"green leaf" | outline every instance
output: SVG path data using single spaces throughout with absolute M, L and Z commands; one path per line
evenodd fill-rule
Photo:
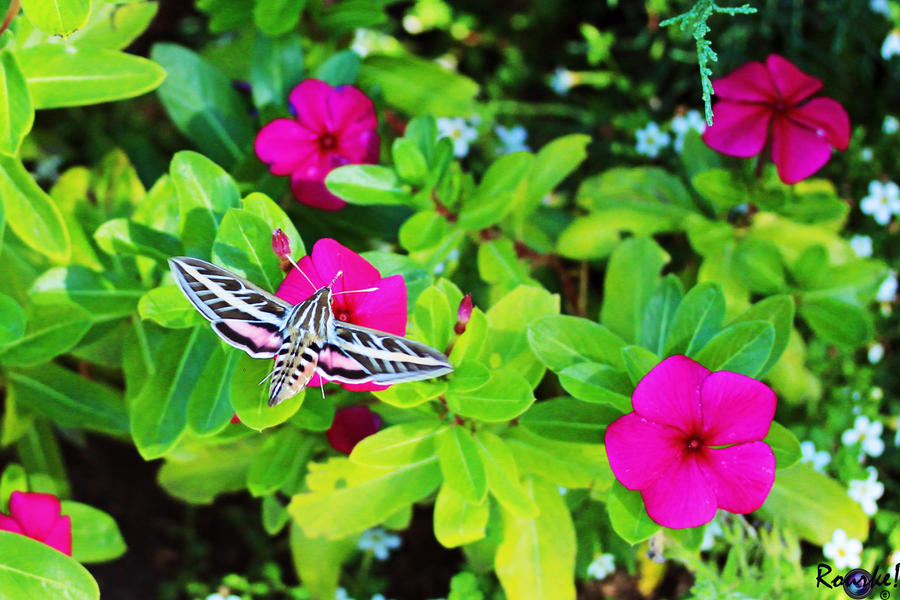
M 605 449 L 602 444 L 588 443 L 575 443 L 564 441 L 550 440 L 531 433 L 527 429 L 519 427 L 513 431 L 506 441 L 522 471 L 535 474 L 555 484 L 569 489 L 580 488 L 591 488 L 601 491 L 609 488 L 614 478 L 608 462 Z
M 504 237 L 479 243 L 477 255 L 477 265 L 479 274 L 484 281 L 490 284 L 503 284 L 516 285 L 526 283 L 530 280 L 527 268 L 519 261 L 514 248 L 512 240 Z
M 70 494 L 69 484 L 65 466 L 62 457 L 62 451 L 58 442 L 56 432 L 50 423 L 41 419 L 35 419 L 32 425 L 21 439 L 16 441 L 16 449 L 24 469 L 29 474 L 29 491 L 54 494 L 59 497 L 64 497 Z
M 94 237 L 99 247 L 112 257 L 116 254 L 146 256 L 161 262 L 165 262 L 170 257 L 182 254 L 183 248 L 179 240 L 169 234 L 157 231 L 139 223 L 123 218 L 108 221 L 99 227 L 94 233 Z
M 647 513 L 642 499 L 639 492 L 626 489 L 621 483 L 615 481 L 607 498 L 606 504 L 612 526 L 615 532 L 628 543 L 634 545 L 646 540 L 660 529 L 660 525 L 653 522 Z
M 91 506 L 73 501 L 63 500 L 60 514 L 70 516 L 72 529 L 72 557 L 79 562 L 86 563 L 102 562 L 115 559 L 125 553 L 126 546 L 115 520 L 107 513 Z
M 0 587 L 10 600 L 99 600 L 100 596 L 99 588 L 89 572 L 74 559 L 43 543 L 20 534 L 0 530 Z
M 431 286 L 422 293 L 417 300 L 412 315 L 414 338 L 434 348 L 447 348 L 455 321 L 446 296 L 437 286 Z
M 828 253 L 826 247 L 820 244 L 816 244 L 805 249 L 797 258 L 793 263 L 791 267 L 791 274 L 797 283 L 797 286 L 803 288 L 812 288 L 821 287 L 824 283 L 826 288 L 828 283 L 825 279 L 828 269 Z
M 91 0 L 22 0 L 22 7 L 28 19 L 37 29 L 52 35 L 66 36 L 85 25 L 91 11 Z
M 310 458 L 315 439 L 306 435 L 295 427 L 285 426 L 267 436 L 263 447 L 253 458 L 247 476 L 248 489 L 253 496 L 262 496 L 273 493 L 281 487 L 288 479 L 299 477 L 305 470 L 305 464 Z
M 295 28 L 298 23 L 302 12 L 306 4 L 305 0 L 267 0 L 254 2 L 253 19 L 257 27 L 265 34 L 271 36 L 279 36 Z
M 213 246 L 213 258 L 214 262 L 242 276 L 266 290 L 275 293 L 283 279 L 278 258 L 271 249 L 272 228 L 262 219 L 246 210 L 233 208 L 226 213 L 219 226 Z
M 284 505 L 274 495 L 263 496 L 261 504 L 263 529 L 271 536 L 277 535 L 285 526 L 290 518 Z M 304 578 L 304 583 L 308 584 Z
M 41 44 L 21 50 L 17 54 L 22 71 L 26 79 L 35 109 L 44 109 L 95 104 L 135 97 L 157 89 L 166 77 L 166 72 L 157 64 L 144 58 L 113 50 L 57 44 Z
M 613 421 L 623 414 L 614 408 L 601 404 L 584 402 L 567 396 L 539 402 L 520 418 L 520 425 L 529 431 L 545 438 L 570 442 L 603 443 L 605 428 Z
M 502 439 L 492 433 L 482 430 L 473 438 L 477 445 L 485 468 L 488 488 L 491 493 L 505 509 L 521 518 L 532 518 L 538 514 L 538 508 L 534 501 L 525 491 L 520 482 L 518 468 L 510 449 Z
M 92 324 L 91 316 L 86 310 L 74 304 L 66 303 L 47 306 L 33 304 L 26 307 L 26 329 L 24 335 L 14 342 L 0 349 L 0 362 L 5 366 L 31 366 L 46 362 L 59 355 L 64 354 L 76 346 Z
M 217 495 L 226 492 L 242 490 L 246 485 L 249 466 L 262 441 L 261 437 L 256 436 L 235 440 L 224 444 L 208 445 L 187 444 L 167 459 L 158 472 L 159 484 L 170 494 L 186 502 L 194 504 L 211 504 Z
M 354 51 L 346 50 L 334 54 L 330 57 L 316 69 L 315 78 L 322 80 L 332 86 L 336 86 L 354 84 L 358 77 L 360 69 L 360 57 Z
M 620 352 L 626 343 L 607 327 L 583 318 L 565 315 L 549 315 L 532 320 L 527 327 L 529 345 L 537 357 L 549 368 L 554 371 L 559 371 L 582 362 L 593 362 L 609 364 L 620 368 L 624 367 Z
M 417 406 L 435 398 L 445 393 L 448 387 L 447 382 L 442 380 L 432 380 L 428 381 L 412 382 L 401 385 L 394 385 L 385 390 L 375 391 L 374 395 L 382 402 L 401 408 L 409 408 Z
M 720 285 L 712 281 L 699 284 L 687 292 L 676 310 L 671 328 L 666 337 L 664 355 L 684 354 L 693 357 L 723 327 L 726 307 L 724 294 Z
M 253 429 L 260 430 L 281 424 L 293 416 L 302 405 L 306 394 L 305 388 L 296 395 L 273 407 L 268 407 L 269 386 L 259 384 L 274 367 L 271 361 L 255 359 L 243 353 L 239 353 L 238 363 L 231 379 L 229 394 L 233 408 L 244 425 Z
M 262 219 L 272 231 L 277 228 L 281 229 L 288 237 L 292 254 L 295 259 L 304 256 L 306 252 L 304 243 L 299 233 L 290 218 L 281 207 L 265 194 L 254 192 L 243 198 L 241 202 L 244 209 Z
M 66 427 L 80 427 L 98 431 L 120 434 L 129 432 L 128 417 L 121 394 L 111 388 L 81 376 L 55 364 L 46 364 L 36 368 L 6 371 L 10 392 L 15 395 L 16 401 L 30 410 Z
M 767 294 L 772 294 L 784 291 L 786 284 L 784 269 L 780 252 L 775 244 L 769 240 L 755 239 L 745 239 L 738 244 L 734 255 L 735 266 L 739 271 L 744 282 L 751 291 Z
M 412 196 L 399 181 L 394 170 L 384 166 L 364 164 L 360 165 L 346 165 L 332 170 L 327 176 L 325 182 L 329 191 L 348 203 L 359 205 L 403 205 L 412 203 Z
M 711 371 L 727 370 L 754 377 L 762 370 L 772 352 L 775 340 L 774 326 L 768 321 L 750 321 L 731 325 L 717 335 L 693 358 Z
M 425 156 L 415 142 L 407 137 L 395 139 L 392 146 L 392 158 L 398 175 L 404 180 L 412 185 L 419 186 L 423 185 L 428 174 L 428 165 Z
M 341 478 L 346 484 L 339 488 L 332 487 L 302 493 L 294 496 L 288 508 L 289 512 L 307 536 L 323 536 L 333 539 L 360 532 L 379 524 L 399 510 L 423 498 L 433 492 L 440 482 L 441 475 L 437 457 L 433 456 L 422 461 L 397 467 L 370 467 L 354 464 L 344 459 L 332 459 L 328 464 L 342 465 Z M 310 464 L 311 473 L 306 482 L 312 487 L 309 481 L 316 464 Z
M 477 505 L 484 501 L 487 491 L 487 480 L 483 462 L 471 433 L 462 426 L 454 426 L 443 431 L 438 449 L 441 468 L 445 482 L 444 487 L 450 487 L 467 503 Z
M 454 371 L 450 376 L 450 382 L 449 387 L 454 391 L 470 391 L 484 386 L 491 379 L 491 372 L 485 364 L 473 359 L 467 359 L 455 367 Z
M 379 467 L 401 466 L 426 460 L 437 455 L 437 444 L 444 429 L 437 420 L 426 420 L 403 423 L 384 429 L 361 440 L 353 449 L 350 455 L 350 461 L 361 465 Z
M 539 509 L 539 515 L 533 518 L 524 518 L 510 511 L 503 510 L 503 539 L 497 549 L 494 564 L 497 575 L 509 600 L 573 600 L 576 596 L 574 579 L 576 548 L 575 530 L 569 510 L 556 487 L 540 479 L 532 477 L 526 480 L 524 487 L 527 495 Z
M 157 2 L 134 1 L 127 4 L 119 4 L 107 3 L 93 6 L 87 24 L 69 37 L 66 42 L 82 47 L 103 48 L 113 50 L 118 50 L 126 48 L 142 33 L 147 29 L 157 11 Z
M 159 96 L 167 112 L 177 128 L 196 144 L 205 153 L 218 163 L 229 166 L 241 159 L 253 140 L 254 128 L 243 100 L 225 75 L 191 50 L 173 44 L 159 43 L 153 46 L 151 58 L 165 68 L 168 76 L 159 89 Z
M 654 291 L 647 303 L 643 317 L 640 345 L 656 353 L 660 357 L 664 356 L 664 345 L 674 322 L 674 316 L 684 294 L 681 282 L 675 275 L 670 274 L 663 279 Z
M 469 115 L 472 111 L 474 100 L 480 87 L 472 80 L 453 71 L 449 71 L 429 60 L 410 56 L 395 56 L 373 55 L 367 57 L 360 70 L 359 77 L 360 86 L 365 89 L 378 88 L 383 92 L 385 103 L 413 116 L 428 114 L 439 116 Z
M 531 169 L 527 177 L 525 200 L 515 207 L 515 213 L 520 219 L 526 216 L 538 206 L 545 196 L 552 192 L 555 188 L 583 162 L 587 156 L 586 146 L 592 141 L 589 136 L 582 134 L 572 134 L 557 138 L 546 144 L 537 152 Z
M 533 165 L 534 156 L 527 152 L 518 152 L 505 155 L 496 161 L 488 168 L 474 193 L 465 200 L 459 214 L 459 227 L 470 230 L 479 230 L 500 222 L 514 208 L 516 199 L 521 196 L 525 185 L 525 177 Z
M 232 407 L 230 383 L 242 354 L 236 350 L 230 349 L 219 343 L 203 366 L 203 371 L 189 398 L 187 406 L 187 427 L 194 433 L 200 436 L 212 435 L 227 427 L 234 412 Z
M 27 474 L 21 465 L 14 463 L 10 463 L 4 469 L 0 481 L 0 511 L 9 515 L 8 502 L 11 495 L 14 491 L 28 492 L 28 487 Z
M 656 354 L 640 346 L 633 345 L 622 348 L 622 354 L 624 361 L 626 370 L 633 385 L 636 386 L 641 379 L 660 362 L 660 357 Z
M 0 154 L 0 198 L 9 228 L 30 248 L 46 256 L 54 262 L 63 263 L 69 260 L 71 250 L 71 245 L 68 232 L 60 212 L 48 195 L 40 188 L 18 159 Z
M 15 54 L 9 51 L 1 51 L 0 56 L 0 153 L 16 155 L 23 139 L 31 129 L 34 121 L 34 109 L 25 78 L 17 63 Z
M 767 298 L 756 303 L 749 309 L 736 318 L 734 322 L 763 321 L 768 321 L 773 324 L 775 336 L 772 351 L 765 364 L 757 374 L 757 378 L 765 375 L 777 362 L 787 347 L 793 327 L 794 313 L 794 302 L 792 297 L 788 295 L 779 295 Z
M 300 37 L 293 35 L 278 37 L 269 37 L 260 33 L 256 38 L 250 70 L 250 80 L 254 105 L 259 109 L 269 105 L 285 106 L 290 89 L 302 81 L 304 72 L 304 56 Z M 256 4 L 256 10 L 262 10 L 269 3 L 261 2 Z M 296 8 L 299 4 L 298 13 L 302 10 L 302 2 L 287 2 Z
M 710 169 L 695 174 L 691 179 L 691 183 L 697 193 L 715 207 L 717 214 L 724 215 L 732 208 L 748 201 L 749 197 L 747 186 L 728 170 L 724 169 Z
M 40 276 L 33 284 L 30 291 L 33 301 L 38 304 L 56 304 L 67 301 L 77 304 L 90 311 L 95 322 L 120 318 L 133 314 L 144 291 L 140 289 L 130 289 L 123 284 L 120 288 L 104 277 L 89 269 L 77 266 L 50 269 Z
M 491 370 L 491 376 L 487 383 L 474 389 L 449 388 L 445 396 L 448 408 L 454 413 L 488 422 L 499 422 L 515 418 L 527 410 L 535 400 L 531 384 L 515 371 L 503 368 Z
M 322 26 L 337 32 L 350 31 L 360 28 L 372 28 L 385 22 L 387 17 L 381 4 L 367 0 L 345 0 L 345 1 L 329 5 L 319 18 L 319 22 Z
M 604 227 L 605 218 L 601 215 L 588 215 L 575 218 L 559 235 L 556 246 L 558 253 L 567 258 L 578 260 L 592 260 L 604 258 L 614 250 L 620 241 L 620 234 L 614 229 Z
M 24 334 L 26 327 L 25 313 L 17 302 L 12 298 L 4 294 L 0 294 L 0 348 L 20 340 Z
M 201 154 L 189 151 L 175 153 L 170 166 L 171 175 L 179 200 L 179 210 L 182 240 L 187 254 L 208 257 L 217 234 L 217 227 L 229 209 L 239 207 L 239 192 L 232 178 L 219 166 Z
M 773 421 L 770 427 L 769 433 L 763 441 L 771 447 L 775 455 L 776 461 L 776 468 L 780 470 L 788 468 L 794 465 L 801 458 L 801 450 L 799 441 L 791 431 L 777 422 Z
M 399 231 L 399 240 L 402 246 L 410 251 L 424 250 L 434 247 L 447 237 L 450 230 L 450 226 L 446 219 L 433 211 L 422 211 L 415 214 L 404 222 Z
M 465 332 L 456 338 L 451 352 L 449 357 L 451 362 L 455 365 L 461 366 L 466 360 L 473 359 L 481 355 L 486 342 L 488 326 L 485 314 L 478 307 L 474 307 L 468 323 L 467 323 Z
M 870 318 L 862 308 L 834 298 L 806 294 L 801 298 L 799 312 L 813 331 L 827 342 L 848 348 L 854 348 L 864 345 L 873 336 L 873 325 Z
M 635 343 L 640 340 L 644 312 L 651 296 L 659 281 L 659 272 L 669 260 L 669 255 L 650 238 L 632 238 L 619 245 L 610 258 L 604 283 L 604 300 L 601 312 L 601 322 L 628 343 Z
M 356 549 L 356 537 L 348 537 L 332 540 L 321 537 L 307 537 L 296 523 L 292 523 L 290 530 L 289 541 L 294 565 L 303 586 L 311 591 L 314 598 L 330 599 L 335 597 L 342 568 L 342 564 Z
M 167 328 L 186 328 L 201 324 L 205 321 L 200 314 L 187 299 L 176 284 L 169 284 L 152 289 L 140 298 L 138 305 L 138 311 L 142 319 L 149 319 Z
M 624 413 L 632 410 L 631 396 L 634 386 L 628 375 L 621 370 L 606 365 L 590 362 L 585 362 L 566 367 L 558 373 L 561 386 L 570 394 L 581 401 L 609 404 Z
M 485 538 L 486 528 L 490 513 L 490 502 L 472 503 L 468 501 L 446 482 L 441 487 L 435 500 L 433 521 L 435 538 L 445 547 L 450 548 L 458 547 Z
M 831 541 L 834 530 L 840 528 L 847 532 L 853 538 L 865 541 L 869 531 L 869 519 L 863 512 L 860 505 L 848 496 L 842 485 L 805 464 L 799 464 L 787 469 L 777 471 L 774 484 L 765 503 L 759 510 L 760 516 L 778 526 L 787 528 L 800 537 L 816 545 L 822 545 Z

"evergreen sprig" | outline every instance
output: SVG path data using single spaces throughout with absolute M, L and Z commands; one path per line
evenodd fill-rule
M 698 0 L 690 10 L 675 17 L 661 21 L 660 28 L 679 22 L 682 30 L 690 33 L 696 41 L 699 71 L 701 80 L 702 96 L 705 108 L 705 116 L 707 124 L 711 126 L 713 122 L 713 114 L 711 104 L 711 97 L 713 93 L 713 87 L 710 77 L 712 70 L 707 64 L 717 61 L 717 54 L 712 49 L 710 41 L 706 39 L 707 33 L 711 30 L 707 23 L 708 19 L 715 13 L 721 13 L 731 15 L 756 13 L 757 9 L 745 4 L 739 7 L 721 7 L 713 0 Z

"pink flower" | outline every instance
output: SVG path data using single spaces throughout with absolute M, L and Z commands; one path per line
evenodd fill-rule
M 61 505 L 58 498 L 50 494 L 14 491 L 11 495 L 9 502 L 10 517 L 0 513 L 0 530 L 8 531 L 24 535 L 50 546 L 70 556 L 72 552 L 71 520 L 69 516 L 61 516 Z
M 377 432 L 380 428 L 382 420 L 380 416 L 365 406 L 354 406 L 338 410 L 336 413 L 331 426 L 326 433 L 327 438 L 334 449 L 345 454 L 349 455 L 357 443 L 363 439 Z
M 288 237 L 280 228 L 277 228 L 273 231 L 271 244 L 273 252 L 280 258 L 285 258 L 290 257 L 291 253 L 290 241 Z
M 334 293 L 332 307 L 336 319 L 401 336 L 405 335 L 407 322 L 407 293 L 404 278 L 400 275 L 382 278 L 377 269 L 359 255 L 329 237 L 316 242 L 311 254 L 300 259 L 298 266 L 315 285 L 315 290 L 303 275 L 294 269 L 289 272 L 276 293 L 279 297 L 296 304 L 311 296 L 317 289 L 329 284 L 340 270 L 343 274 L 336 280 L 332 288 Z M 381 390 L 389 387 L 372 383 L 354 384 L 340 383 L 345 389 L 357 391 Z M 324 384 L 319 376 L 315 374 L 306 387 L 317 387 Z M 363 290 L 374 287 L 378 289 L 356 293 L 341 293 L 346 291 Z
M 458 336 L 464 333 L 471 316 L 473 308 L 472 295 L 467 293 L 463 298 L 458 308 L 458 320 L 454 327 L 454 331 Z
M 746 158 L 760 153 L 769 141 L 772 158 L 782 182 L 793 184 L 815 173 L 829 160 L 833 148 L 844 150 L 848 146 L 850 131 L 849 117 L 843 107 L 831 98 L 816 98 L 803 103 L 823 86 L 821 81 L 802 72 L 789 61 L 778 55 L 770 55 L 765 63 L 751 62 L 743 65 L 727 76 L 713 81 L 715 94 L 721 98 L 714 106 L 714 124 L 705 130 L 702 138 L 712 148 L 724 154 Z
M 640 491 L 649 516 L 658 524 L 672 528 L 695 527 L 711 521 L 719 508 L 744 515 L 759 508 L 766 499 L 774 481 L 775 457 L 770 447 L 762 441 L 767 434 L 775 411 L 776 397 L 770 388 L 755 379 L 728 371 L 711 372 L 698 363 L 684 356 L 672 356 L 659 363 L 640 381 L 633 394 L 634 411 L 619 418 L 606 429 L 605 444 L 611 468 L 616 477 L 626 488 Z
M 324 182 L 326 176 L 335 167 L 347 164 L 376 163 L 379 155 L 379 137 L 376 131 L 377 120 L 373 102 L 358 89 L 347 85 L 335 87 L 317 79 L 307 79 L 296 86 L 290 93 L 289 100 L 295 114 L 295 119 L 280 118 L 264 126 L 257 136 L 254 147 L 260 160 L 269 164 L 270 171 L 276 175 L 290 175 L 292 191 L 298 200 L 307 205 L 327 210 L 338 210 L 346 204 L 326 190 Z

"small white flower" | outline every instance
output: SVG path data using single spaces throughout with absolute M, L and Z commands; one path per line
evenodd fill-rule
M 872 216 L 879 225 L 887 225 L 890 221 L 892 215 L 900 214 L 900 188 L 892 180 L 885 183 L 876 180 L 872 180 L 869 184 L 868 188 L 869 194 L 862 199 L 860 203 L 860 208 L 863 213 Z
M 575 73 L 563 67 L 557 67 L 550 79 L 549 85 L 558 95 L 564 95 L 576 84 L 576 77 Z
M 893 302 L 897 294 L 898 288 L 897 271 L 892 270 L 887 277 L 881 284 L 876 293 L 876 300 L 880 302 L 889 303 Z
M 858 256 L 864 258 L 871 257 L 873 252 L 873 246 L 871 237 L 864 235 L 854 235 L 850 240 L 851 247 Z
M 853 428 L 844 431 L 841 438 L 842 442 L 846 447 L 857 443 L 861 445 L 862 451 L 872 457 L 878 457 L 884 452 L 884 443 L 881 437 L 883 426 L 880 421 L 871 421 L 867 416 L 858 416 L 855 420 Z
M 800 463 L 810 463 L 816 471 L 822 472 L 826 466 L 831 462 L 831 456 L 826 450 L 817 451 L 812 441 L 805 441 L 800 444 L 801 452 L 801 456 Z
M 887 17 L 891 17 L 891 12 L 888 0 L 870 0 L 870 9 L 874 12 L 880 14 Z
M 881 55 L 884 60 L 888 60 L 896 55 L 900 55 L 900 30 L 894 29 L 886 37 L 881 47 Z
M 525 142 L 527 138 L 527 132 L 525 128 L 519 124 L 509 128 L 499 125 L 495 127 L 495 132 L 500 140 L 501 145 L 497 150 L 498 153 L 504 154 L 522 151 L 530 151 L 531 149 Z
M 374 528 L 364 532 L 357 544 L 358 548 L 362 550 L 372 550 L 375 557 L 379 560 L 386 560 L 390 554 L 390 550 L 401 546 L 401 537 L 389 533 L 385 530 L 381 528 Z
M 222 594 L 218 593 L 214 593 L 207 596 L 206 600 L 241 600 L 239 596 L 231 594 L 227 596 L 223 596 Z
M 883 133 L 888 134 L 892 134 L 897 132 L 900 128 L 900 121 L 895 117 L 891 115 L 886 115 L 883 121 L 882 129 Z
M 833 533 L 832 540 L 824 545 L 823 552 L 824 556 L 832 560 L 836 569 L 855 568 L 859 567 L 861 563 L 860 555 L 862 551 L 862 543 L 857 539 L 848 537 L 847 533 L 842 529 L 836 529 Z
M 869 477 L 865 480 L 850 480 L 848 493 L 851 498 L 860 503 L 865 514 L 872 516 L 877 512 L 877 506 L 876 501 L 881 498 L 884 492 L 884 485 L 877 478 L 877 472 L 873 466 L 868 468 Z
M 615 571 L 615 566 L 614 555 L 608 553 L 604 553 L 595 557 L 588 567 L 587 572 L 588 576 L 598 580 L 604 579 Z
M 351 598 L 345 588 L 339 587 L 335 593 L 334 600 L 355 600 Z
M 669 145 L 670 141 L 670 136 L 666 133 L 661 131 L 656 123 L 651 122 L 643 129 L 636 130 L 636 139 L 637 137 L 636 149 L 638 153 L 652 158 L 656 157 L 661 149 Z
M 874 157 L 874 153 L 871 147 L 865 147 L 860 150 L 860 158 L 865 162 L 871 162 Z
M 715 518 L 707 524 L 704 532 L 704 536 L 700 548 L 701 551 L 707 551 L 712 549 L 715 541 L 717 538 L 722 536 L 724 532 L 717 518 Z
M 868 361 L 872 364 L 877 364 L 883 358 L 884 352 L 884 348 L 882 344 L 878 343 L 874 343 L 868 350 Z
M 694 130 L 701 134 L 706 130 L 706 122 L 698 110 L 690 110 L 684 116 L 678 115 L 672 119 L 671 126 L 675 134 L 675 138 L 673 144 L 675 151 L 680 154 L 683 148 L 685 137 L 690 130 Z
M 465 157 L 469 151 L 469 144 L 477 138 L 477 130 L 473 127 L 462 117 L 455 117 L 451 118 L 438 118 L 436 122 L 439 133 L 439 137 L 445 137 L 450 138 L 453 143 L 454 151 L 454 155 L 458 158 Z

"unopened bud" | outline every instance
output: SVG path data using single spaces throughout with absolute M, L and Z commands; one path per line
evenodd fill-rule
M 280 228 L 276 228 L 272 234 L 272 241 L 271 243 L 273 251 L 279 258 L 288 258 L 291 254 L 290 241 L 288 237 Z
M 454 328 L 455 334 L 460 335 L 465 332 L 466 326 L 471 316 L 473 308 L 473 302 L 470 294 L 466 294 L 460 303 L 458 310 L 458 320 Z
M 368 407 L 360 405 L 337 410 L 330 428 L 326 431 L 326 437 L 333 448 L 338 451 L 349 455 L 357 443 L 363 439 L 379 431 L 382 421 L 380 416 L 372 411 Z

